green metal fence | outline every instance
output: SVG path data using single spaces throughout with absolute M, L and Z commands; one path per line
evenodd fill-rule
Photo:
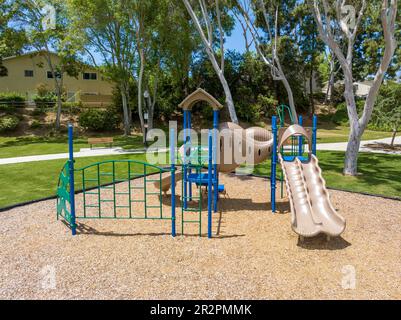
M 69 166 L 69 161 L 67 161 L 63 167 L 60 173 L 59 178 L 57 190 L 57 218 L 58 220 L 61 216 L 70 226 L 72 222 L 71 209 L 70 189 Z
M 161 187 L 157 188 L 155 185 L 161 186 L 163 175 L 166 173 L 171 174 L 170 170 L 143 162 L 131 160 L 113 160 L 95 163 L 85 167 L 74 170 L 75 182 L 75 190 L 82 190 L 75 196 L 76 204 L 76 219 L 131 219 L 154 220 L 172 220 L 171 212 L 163 213 L 163 201 Z M 68 203 L 70 202 L 69 189 L 68 162 L 64 167 L 60 174 L 59 183 L 57 194 L 57 215 L 63 217 L 70 225 L 71 219 Z

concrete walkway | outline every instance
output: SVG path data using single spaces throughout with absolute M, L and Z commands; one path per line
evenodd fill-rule
M 98 149 L 82 149 L 78 152 L 73 153 L 75 158 L 89 157 L 118 155 L 141 154 L 148 152 L 146 151 L 153 152 L 155 151 L 160 152 L 168 152 L 169 148 L 153 149 L 145 149 L 125 150 L 121 148 L 100 148 Z M 13 164 L 31 162 L 65 159 L 69 157 L 68 153 L 63 153 L 59 154 L 39 155 L 0 159 L 0 165 Z M 394 154 L 401 155 L 401 151 L 392 151 L 376 150 L 368 148 L 367 145 L 375 143 L 385 143 L 389 144 L 391 142 L 391 138 L 386 138 L 377 140 L 363 141 L 361 144 L 360 152 L 365 152 L 387 154 Z M 344 143 L 332 143 L 318 144 L 316 149 L 323 151 L 346 151 L 347 143 L 343 142 Z M 401 137 L 397 137 L 394 144 L 401 144 Z
M 366 145 L 373 144 L 381 143 L 386 144 L 390 144 L 391 142 L 391 138 L 386 138 L 384 139 L 370 140 L 366 141 L 362 141 L 360 149 L 360 152 L 380 153 L 383 154 L 394 154 L 401 155 L 401 151 L 390 151 L 371 149 Z M 347 144 L 348 143 L 344 142 L 342 143 L 333 143 L 317 144 L 317 149 L 323 151 L 342 151 L 346 152 Z M 395 142 L 395 144 L 401 144 L 401 137 L 396 137 Z
M 82 149 L 78 152 L 74 152 L 74 158 L 90 157 L 103 156 L 122 155 L 139 154 L 143 154 L 147 151 L 152 152 L 166 152 L 170 149 L 166 148 L 156 149 L 143 149 L 125 150 L 121 148 L 100 148 L 98 149 Z M 0 159 L 0 165 L 13 164 L 42 161 L 65 159 L 69 158 L 69 153 L 61 153 L 59 154 L 55 154 L 39 155 Z

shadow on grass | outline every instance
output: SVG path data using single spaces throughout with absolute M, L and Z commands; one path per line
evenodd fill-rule
M 349 177 L 343 176 L 343 171 L 344 153 L 332 152 L 325 152 L 320 155 L 322 156 L 319 163 L 323 171 L 324 177 L 334 173 L 340 177 L 335 184 L 331 183 L 328 186 L 338 187 L 352 191 L 357 191 L 358 186 L 367 185 L 372 190 L 362 190 L 371 193 L 377 193 L 377 187 L 383 186 L 384 187 L 390 185 L 397 193 L 401 193 L 401 165 L 397 165 L 400 161 L 400 156 L 394 155 L 383 155 L 367 153 L 362 153 L 359 155 L 358 166 L 359 175 L 355 177 Z

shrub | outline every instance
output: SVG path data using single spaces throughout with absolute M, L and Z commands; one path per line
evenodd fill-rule
M 11 92 L 7 93 L 0 93 L 0 103 L 1 105 L 5 105 L 13 107 L 24 107 L 26 99 L 25 98 L 25 97 L 17 93 Z
M 57 96 L 53 93 L 47 93 L 47 94 L 43 96 L 37 95 L 33 99 L 36 105 L 36 107 L 42 110 L 50 108 L 53 108 L 55 105 L 57 100 Z
M 6 116 L 0 118 L 0 132 L 6 132 L 15 130 L 18 126 L 20 121 L 17 117 L 13 116 Z
M 349 124 L 349 120 L 348 116 L 347 107 L 345 102 L 342 102 L 336 106 L 336 111 L 334 115 L 332 116 L 331 121 L 339 125 L 347 125 Z M 363 111 L 364 103 L 366 103 L 362 100 L 358 100 L 356 101 L 358 114 L 359 114 Z
M 0 112 L 11 113 L 15 112 L 15 106 L 11 105 L 4 104 L 0 104 Z
M 239 118 L 249 122 L 254 122 L 264 117 L 270 117 L 275 114 L 275 105 L 277 105 L 277 101 L 274 98 L 260 94 L 254 103 L 237 103 L 236 106 L 237 114 Z
M 42 127 L 42 123 L 41 122 L 37 120 L 33 120 L 31 124 L 30 123 L 30 128 L 33 129 L 37 129 L 41 127 Z
M 87 109 L 86 111 L 82 112 L 79 118 L 79 123 L 81 127 L 92 130 L 97 131 L 109 131 L 117 129 L 120 123 L 120 118 L 116 110 L 112 109 L 113 108 L 109 108 L 105 110 L 99 109 Z
M 36 86 L 37 95 L 41 97 L 45 96 L 50 93 L 49 87 L 46 85 L 48 84 L 40 83 Z
M 83 106 L 82 102 L 63 102 L 62 107 L 62 113 L 66 113 L 74 115 L 78 115 L 83 107 Z
M 345 85 L 343 84 L 336 84 L 334 87 L 333 93 L 332 94 L 331 101 L 333 104 L 337 104 L 345 102 L 344 93 L 345 89 Z

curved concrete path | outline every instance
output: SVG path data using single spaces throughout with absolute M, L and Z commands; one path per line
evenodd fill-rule
M 134 154 L 143 154 L 149 151 L 168 152 L 169 148 L 151 149 L 143 149 L 125 150 L 121 148 L 101 148 L 97 149 L 82 149 L 78 152 L 73 153 L 75 158 L 88 157 L 117 155 Z M 31 162 L 65 159 L 69 157 L 68 153 L 62 153 L 56 154 L 39 155 L 10 158 L 4 158 L 0 159 L 0 165 L 13 164 Z M 366 146 L 373 143 L 383 143 L 390 144 L 392 138 L 381 139 L 362 141 L 361 145 L 360 152 L 365 152 L 385 154 L 390 154 L 401 155 L 401 151 L 388 151 L 371 149 Z M 341 143 L 326 143 L 317 145 L 317 149 L 321 151 L 341 151 L 345 152 L 347 147 L 347 142 L 343 142 Z M 401 137 L 397 137 L 394 144 L 401 144 Z
M 166 152 L 170 149 L 166 148 L 156 149 L 143 149 L 125 150 L 121 148 L 101 148 L 97 149 L 82 149 L 78 152 L 74 152 L 74 158 L 90 157 L 103 156 L 120 155 L 139 154 L 143 154 L 147 152 Z M 42 161 L 65 159 L 69 158 L 69 153 L 59 153 L 61 154 L 56 154 L 38 155 L 18 157 L 10 158 L 6 158 L 0 159 L 0 165 L 13 164 Z

